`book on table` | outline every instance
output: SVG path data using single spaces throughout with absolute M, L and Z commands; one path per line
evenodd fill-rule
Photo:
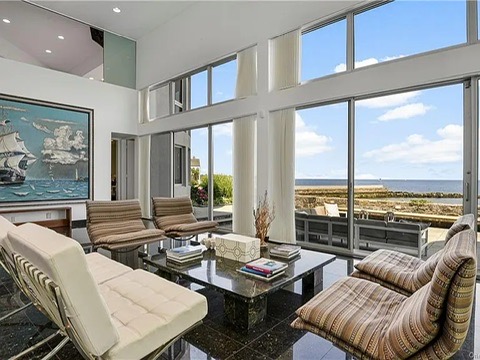
M 275 247 L 269 250 L 271 256 L 279 257 L 281 258 L 290 259 L 299 255 L 300 253 L 301 248 L 300 246 L 285 244 L 283 244 Z
M 250 262 L 245 265 L 246 268 L 256 270 L 254 271 L 260 272 L 264 274 L 269 274 L 274 275 L 280 272 L 285 270 L 288 266 L 288 264 L 271 259 L 261 258 Z
M 255 271 L 244 266 L 243 268 L 237 269 L 237 271 L 249 277 L 250 277 L 264 281 L 269 282 L 285 274 L 285 270 L 281 271 L 274 274 L 267 274 Z
M 202 254 L 204 247 L 203 245 L 186 245 L 188 246 L 184 246 L 167 250 L 166 252 L 167 258 L 171 258 L 180 259 L 188 258 L 193 256 Z
M 166 261 L 168 265 L 176 267 L 187 267 L 195 265 L 200 264 L 203 259 L 203 255 L 201 253 L 200 255 L 196 255 L 185 259 L 181 259 L 171 258 L 167 257 Z

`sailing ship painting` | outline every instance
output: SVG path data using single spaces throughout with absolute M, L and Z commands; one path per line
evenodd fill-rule
M 0 206 L 19 203 L 34 203 L 43 201 L 56 202 L 91 199 L 91 175 L 92 171 L 91 136 L 93 110 L 47 103 L 36 100 L 20 99 L 6 95 L 0 95 Z

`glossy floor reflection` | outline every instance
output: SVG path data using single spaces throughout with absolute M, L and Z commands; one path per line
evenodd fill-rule
M 202 325 L 187 334 L 178 350 L 180 359 L 250 359 L 351 359 L 351 357 L 320 337 L 308 332 L 292 329 L 289 325 L 294 318 L 294 311 L 303 303 L 301 293 L 301 282 L 297 282 L 289 289 L 277 292 L 268 298 L 268 314 L 264 324 L 247 333 L 238 332 L 226 322 L 223 310 L 223 298 L 221 294 L 200 287 L 193 284 L 183 284 L 202 293 L 208 298 L 209 312 Z M 30 307 L 0 324 L 0 359 L 7 359 L 32 345 L 54 332 L 55 328 L 45 317 L 34 308 Z M 475 310 L 477 315 L 472 323 L 468 339 L 454 359 L 463 359 L 480 358 L 480 334 L 480 319 L 480 288 L 478 285 Z M 18 291 L 12 280 L 2 269 L 0 273 L 0 316 L 22 305 L 26 300 Z M 351 272 L 354 260 L 338 259 L 324 268 L 324 288 Z M 82 359 L 72 344 L 68 344 L 56 355 L 54 359 Z M 47 353 L 59 342 L 61 338 L 56 338 L 25 358 L 32 359 L 39 359 Z

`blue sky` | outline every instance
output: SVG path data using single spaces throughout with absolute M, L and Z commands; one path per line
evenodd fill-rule
M 357 102 L 356 107 L 356 151 L 355 174 L 357 179 L 462 179 L 462 125 L 463 119 L 462 84 L 411 92 Z M 466 1 L 397 1 L 355 15 L 355 68 L 466 42 Z M 296 178 L 346 178 L 347 160 L 347 105 L 343 103 L 297 111 L 296 128 Z M 345 70 L 346 54 L 346 20 L 342 20 L 302 36 L 302 81 L 340 72 Z M 232 174 L 231 153 L 232 149 L 231 126 L 225 124 L 215 127 L 215 173 Z M 213 102 L 223 101 L 234 97 L 236 64 L 232 62 L 218 67 L 213 74 Z M 201 158 L 202 172 L 207 169 L 207 131 L 203 129 L 192 132 L 192 155 Z M 192 108 L 206 104 L 206 72 L 192 79 Z

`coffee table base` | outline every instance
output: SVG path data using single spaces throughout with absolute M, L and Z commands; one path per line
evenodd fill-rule
M 224 294 L 224 308 L 227 319 L 236 327 L 244 330 L 248 330 L 264 320 L 267 312 L 267 297 L 265 296 L 256 298 L 249 301 L 243 301 L 237 298 Z

